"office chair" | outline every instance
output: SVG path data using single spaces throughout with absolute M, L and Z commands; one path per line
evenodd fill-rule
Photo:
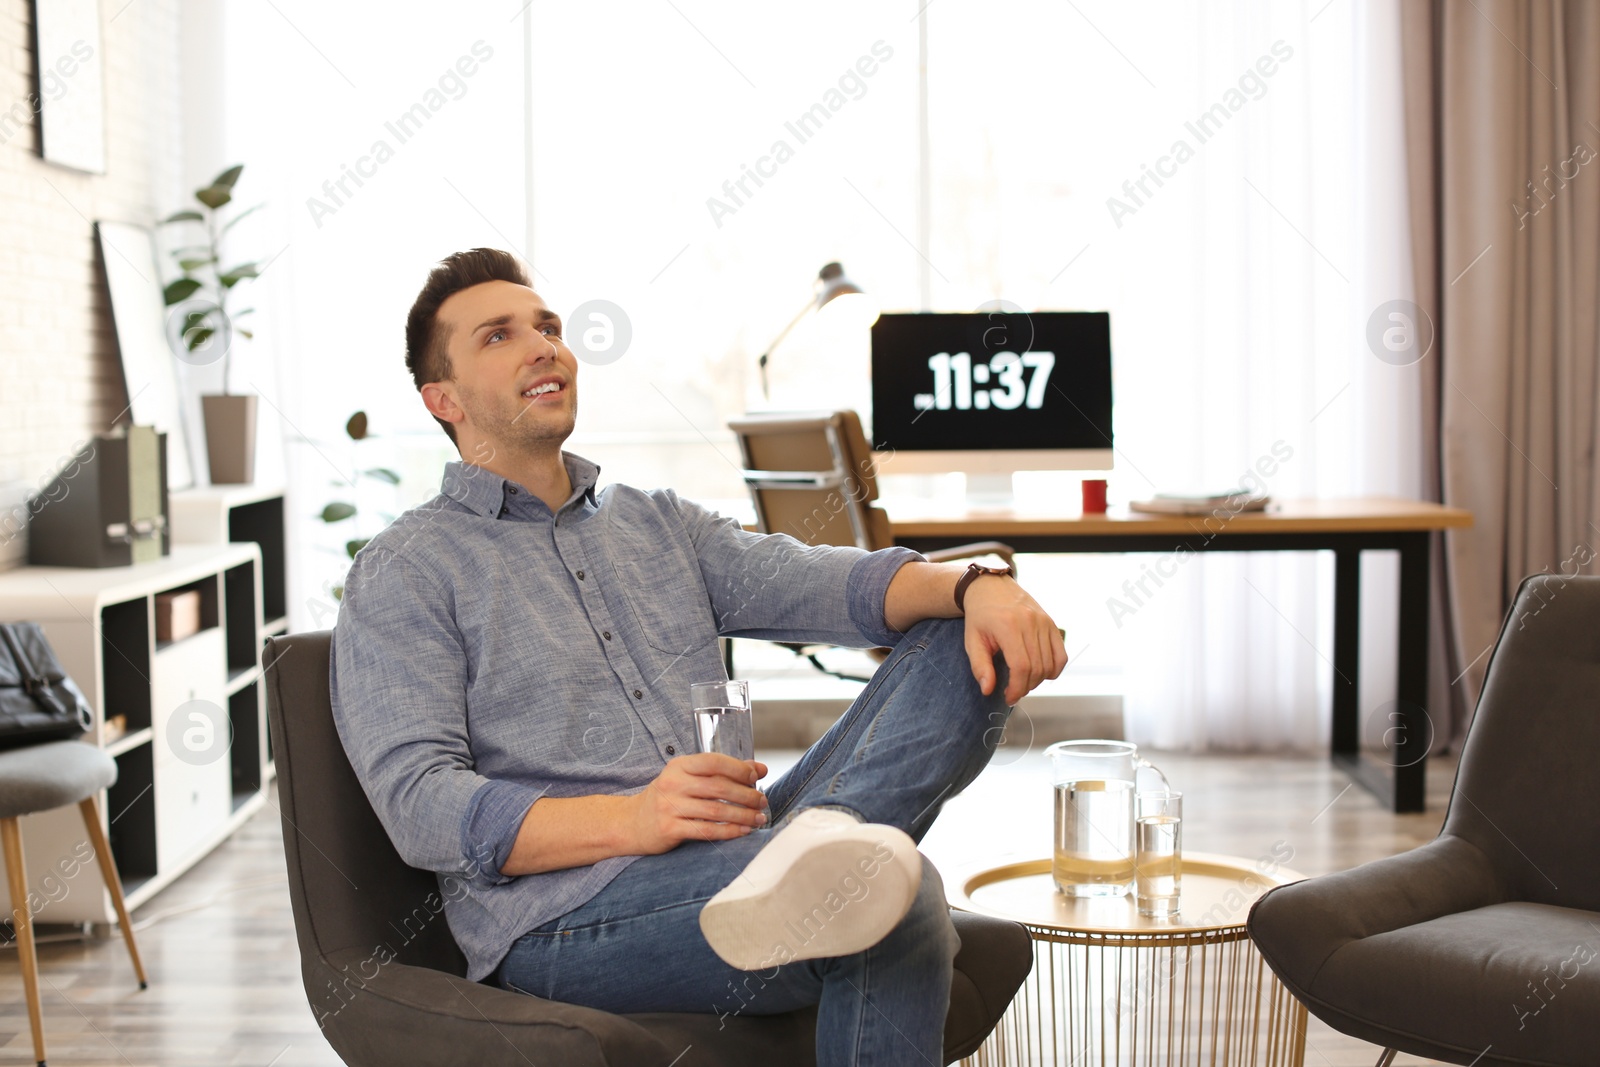
M 1600 1061 L 1595 1045 L 1600 1008 L 1600 645 L 1600 578 L 1541 574 L 1524 579 L 1502 627 L 1462 755 L 1443 829 L 1435 840 L 1417 850 L 1273 890 L 1256 903 L 1248 922 L 1249 932 L 1269 965 L 1312 1014 L 1345 1034 L 1385 1047 L 1378 1067 L 1387 1067 L 1397 1052 L 1479 1067 L 1583 1065 Z
M 815 1064 L 815 1008 L 771 1016 L 659 1013 L 622 1015 L 551 1001 L 465 979 L 465 959 L 447 927 L 435 875 L 406 865 L 393 846 L 348 761 L 333 720 L 329 686 L 330 630 L 267 638 L 264 660 L 291 900 L 306 993 L 324 1035 L 345 1063 L 355 1067 L 558 1064 L 568 1067 L 725 1067 L 753 1063 L 774 1067 Z M 993 1029 L 1032 966 L 1031 940 L 1017 923 L 953 912 L 960 940 L 945 1031 L 946 1063 L 973 1053 Z
M 742 473 L 756 511 L 758 529 L 764 533 L 786 533 L 809 545 L 844 545 L 874 551 L 894 545 L 892 525 L 886 511 L 872 504 L 878 497 L 876 467 L 857 412 L 845 411 L 756 413 L 730 420 L 729 426 L 738 436 L 744 467 Z M 1014 568 L 1014 549 L 999 541 L 984 541 L 922 553 L 932 563 L 995 555 Z M 817 656 L 827 646 L 779 643 L 802 656 L 824 673 L 853 680 L 867 680 L 827 668 Z M 876 649 L 874 658 L 883 659 L 883 652 Z

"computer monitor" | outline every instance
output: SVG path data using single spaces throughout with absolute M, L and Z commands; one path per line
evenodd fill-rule
M 978 312 L 964 313 L 884 313 L 871 328 L 872 446 L 880 474 L 967 472 L 970 498 L 1003 503 L 1010 493 L 1010 474 L 1019 470 L 1106 470 L 1112 467 L 1112 392 L 1109 314 L 1105 312 Z

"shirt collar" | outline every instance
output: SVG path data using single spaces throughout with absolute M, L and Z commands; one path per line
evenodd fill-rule
M 479 514 L 491 518 L 498 517 L 504 503 L 507 487 L 514 487 L 527 494 L 526 487 L 478 465 L 457 460 L 446 463 L 441 483 L 441 492 Z M 595 488 L 600 470 L 599 465 L 585 458 L 563 450 L 561 456 L 574 491 L 562 508 L 582 497 L 595 504 Z

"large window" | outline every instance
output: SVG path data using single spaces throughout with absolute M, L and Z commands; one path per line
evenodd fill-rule
M 227 157 L 244 159 L 276 212 L 257 234 L 268 252 L 287 249 L 261 283 L 274 311 L 261 330 L 285 375 L 260 389 L 288 422 L 288 463 L 303 523 L 296 626 L 331 625 L 323 588 L 341 574 L 343 534 L 308 519 L 361 466 L 393 466 L 405 475 L 400 491 L 358 478 L 374 516 L 432 495 L 450 446 L 425 413 L 401 365 L 402 318 L 430 262 L 454 249 L 491 243 L 528 256 L 547 301 L 567 315 L 599 299 L 625 311 L 632 337 L 621 359 L 582 368 L 580 427 L 569 447 L 601 462 L 604 477 L 720 501 L 741 496 L 726 418 L 753 406 L 866 406 L 866 335 L 822 316 L 805 320 L 772 355 L 770 401 L 761 397 L 754 361 L 802 303 L 819 266 L 835 259 L 887 309 L 969 310 L 998 299 L 1026 309 L 1110 310 L 1116 379 L 1114 502 L 1181 485 L 1225 484 L 1263 455 L 1290 451 L 1269 488 L 1279 496 L 1416 493 L 1415 370 L 1378 362 L 1366 346 L 1367 316 L 1383 301 L 1408 296 L 1395 8 L 1392 2 L 1173 4 L 1027 2 L 762 5 L 673 2 L 385 7 L 383 16 L 286 0 L 230 11 Z M 1129 617 L 1109 609 L 1140 557 L 1029 561 L 1030 572 L 1088 670 L 1158 662 L 1162 669 L 1125 672 L 1130 725 L 1137 738 L 1178 745 L 1309 746 L 1323 736 L 1329 694 L 1328 566 L 1297 557 L 1198 560 Z M 339 440 L 343 420 L 359 406 L 386 438 L 357 447 Z M 1076 494 L 1074 478 L 1044 475 L 1022 483 L 1040 494 Z M 1373 706 L 1391 677 L 1379 663 L 1365 673 Z

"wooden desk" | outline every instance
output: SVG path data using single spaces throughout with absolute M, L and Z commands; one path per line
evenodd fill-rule
M 1004 541 L 1020 552 L 1082 553 L 1202 551 L 1332 551 L 1335 556 L 1332 758 L 1355 779 L 1398 812 L 1423 811 L 1425 806 L 1425 758 L 1433 743 L 1433 727 L 1426 711 L 1429 626 L 1430 535 L 1434 531 L 1472 526 L 1473 516 L 1463 509 L 1388 497 L 1285 501 L 1266 512 L 1196 516 L 1154 516 L 1118 511 L 1092 516 L 1053 515 L 1029 510 L 939 511 L 935 500 L 880 500 L 892 519 L 895 543 L 921 551 L 991 539 Z M 1360 627 L 1360 557 L 1365 550 L 1396 550 L 1400 553 L 1397 706 L 1393 728 L 1386 731 L 1386 763 L 1362 760 L 1358 698 Z

